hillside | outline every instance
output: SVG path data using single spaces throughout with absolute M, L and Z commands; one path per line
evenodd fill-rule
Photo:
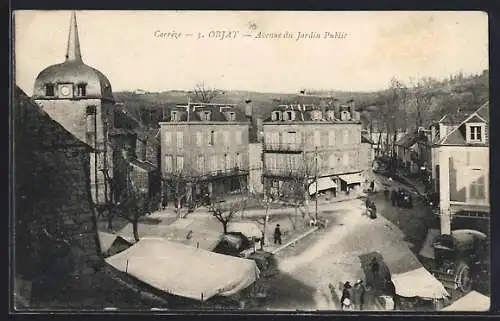
M 424 125 L 428 125 L 432 120 L 436 120 L 446 113 L 455 113 L 459 108 L 463 111 L 473 110 L 489 98 L 489 74 L 486 69 L 482 74 L 469 76 L 453 75 L 444 80 L 426 79 L 423 95 L 425 96 L 425 106 L 420 108 Z M 115 97 L 118 102 L 124 103 L 126 109 L 133 113 L 148 127 L 157 127 L 157 123 L 162 120 L 162 112 L 177 104 L 185 104 L 188 100 L 188 92 L 182 91 L 164 91 L 166 92 L 152 93 L 116 92 Z M 254 113 L 264 118 L 268 116 L 273 107 L 280 102 L 314 103 L 318 98 L 303 96 L 299 96 L 295 94 L 271 93 L 265 93 L 246 91 L 226 91 L 215 98 L 213 102 L 236 104 L 239 108 L 243 108 L 246 99 L 251 99 L 254 107 Z M 380 118 L 380 113 L 388 106 L 387 90 L 378 92 L 343 92 L 339 91 L 321 92 L 315 92 L 316 95 L 323 95 L 333 97 L 342 102 L 354 99 L 358 110 L 362 112 L 362 116 L 366 126 L 373 119 Z M 410 87 L 407 91 L 407 97 L 406 106 L 398 106 L 399 112 L 404 109 L 403 117 L 399 117 L 397 126 L 401 128 L 411 126 L 416 116 L 416 108 L 417 102 L 415 89 Z M 369 106 L 372 110 L 377 109 L 376 113 L 367 111 Z M 422 87 L 418 93 L 422 94 Z

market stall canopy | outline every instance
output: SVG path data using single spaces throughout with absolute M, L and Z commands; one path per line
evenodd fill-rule
M 364 177 L 363 177 L 362 173 L 354 173 L 352 174 L 338 175 L 339 178 L 345 182 L 346 182 L 347 185 L 356 184 L 360 183 L 364 181 Z
M 128 249 L 120 253 L 106 259 L 106 262 L 118 270 L 126 273 L 142 282 L 167 293 L 196 300 L 206 300 L 216 295 L 227 296 L 235 294 L 248 287 L 258 279 L 260 272 L 255 261 L 215 253 L 159 238 L 155 239 L 144 238 Z
M 413 297 L 417 297 L 433 299 L 440 299 L 449 296 L 449 294 L 441 283 L 428 271 L 423 267 L 411 271 L 399 274 L 392 275 L 392 281 L 395 287 L 397 295 L 410 298 Z
M 149 237 L 157 237 L 164 238 L 168 240 L 211 251 L 219 244 L 223 237 L 224 233 L 222 224 L 215 218 L 211 215 L 200 217 L 201 216 L 179 219 L 171 224 L 167 224 L 163 221 L 157 224 L 138 223 L 138 233 L 140 238 Z M 128 241 L 134 242 L 132 223 L 130 223 L 121 230 L 118 234 Z
M 337 184 L 335 183 L 331 177 L 322 177 L 317 179 L 317 183 L 313 181 L 309 186 L 308 190 L 310 195 L 312 195 L 316 193 L 316 184 L 317 188 L 318 192 L 319 192 L 333 188 L 337 188 Z
M 482 312 L 490 310 L 490 298 L 476 291 L 472 291 L 467 294 L 450 305 L 442 309 L 441 311 L 480 311 Z
M 131 245 L 132 243 L 126 240 L 120 236 L 115 234 L 99 231 L 98 234 L 101 248 L 101 252 L 104 253 L 111 249 L 112 246 L 117 242 L 122 242 L 125 244 Z
M 262 232 L 257 223 L 253 222 L 230 222 L 227 227 L 227 230 L 229 233 L 233 232 L 237 232 L 241 233 L 245 236 L 250 239 L 253 238 L 261 238 L 262 236 Z

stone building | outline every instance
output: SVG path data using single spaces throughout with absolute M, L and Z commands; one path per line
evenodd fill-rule
M 269 195 L 279 194 L 282 185 L 289 180 L 301 177 L 307 181 L 309 195 L 316 194 L 316 185 L 318 192 L 329 190 L 335 193 L 358 187 L 364 180 L 361 174 L 363 169 L 360 160 L 361 134 L 361 123 L 353 101 L 346 105 L 340 105 L 336 100 L 334 105 L 281 105 L 274 109 L 270 118 L 266 119 L 263 124 L 264 140 L 263 152 L 264 164 L 263 176 L 265 193 Z M 317 184 L 313 183 L 317 177 Z
M 489 185 L 490 181 L 489 168 L 489 102 L 486 102 L 474 112 L 466 117 L 456 126 L 447 127 L 441 122 L 437 139 L 432 148 L 432 177 L 439 195 L 441 234 L 450 234 L 452 230 L 463 228 L 480 230 L 484 233 L 489 233 L 490 209 L 490 193 Z
M 176 195 L 180 184 L 185 194 L 182 198 L 183 203 L 200 200 L 205 197 L 218 197 L 246 193 L 248 186 L 249 164 L 249 123 L 244 114 L 233 105 L 223 104 L 190 104 L 181 106 L 177 106 L 171 109 L 164 122 L 160 122 L 161 158 L 161 170 L 164 183 L 164 201 L 171 202 L 179 197 L 173 195 L 176 188 Z
M 158 304 L 143 298 L 135 291 L 118 280 L 117 275 L 104 261 L 100 253 L 100 244 L 90 186 L 90 156 L 93 148 L 77 138 L 55 121 L 16 86 L 13 98 L 13 180 L 14 223 L 12 227 L 12 243 L 14 247 L 14 292 L 16 309 L 52 309 L 56 308 L 71 309 L 86 308 L 101 309 L 107 306 L 147 307 Z

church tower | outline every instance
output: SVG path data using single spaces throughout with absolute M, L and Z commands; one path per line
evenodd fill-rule
M 73 11 L 71 16 L 66 50 L 65 61 L 48 67 L 39 73 L 35 81 L 33 95 L 34 101 L 57 122 L 79 139 L 95 149 L 91 157 L 90 171 L 92 197 L 96 204 L 108 203 L 111 199 L 109 180 L 113 175 L 112 162 L 112 152 L 111 145 L 108 139 L 109 133 L 114 125 L 114 99 L 110 82 L 100 71 L 87 65 L 83 61 L 81 52 L 76 15 Z

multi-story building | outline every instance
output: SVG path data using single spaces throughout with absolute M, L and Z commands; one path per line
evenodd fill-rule
M 490 203 L 489 186 L 489 140 L 488 136 L 489 118 L 489 102 L 486 102 L 473 113 L 464 118 L 457 126 L 445 127 L 444 123 L 440 125 L 439 140 L 433 145 L 432 152 L 433 176 L 440 198 L 440 217 L 442 234 L 450 234 L 455 228 L 475 228 L 487 233 L 489 232 Z
M 160 122 L 161 158 L 161 169 L 164 186 L 164 199 L 171 202 L 178 198 L 178 190 L 174 193 L 173 189 L 178 189 L 180 184 L 182 189 L 185 193 L 182 198 L 182 203 L 186 204 L 200 199 L 207 196 L 218 197 L 245 192 L 247 189 L 249 170 L 249 123 L 244 113 L 233 105 L 225 104 L 189 104 L 182 106 L 176 106 L 170 110 L 164 122 Z
M 281 105 L 274 109 L 270 118 L 266 119 L 263 124 L 264 140 L 264 168 L 263 172 L 264 188 L 266 195 L 280 195 L 281 186 L 286 186 L 286 182 L 301 177 L 308 186 L 309 195 L 316 193 L 316 185 L 318 191 L 330 190 L 334 191 L 350 189 L 361 184 L 364 180 L 360 158 L 361 136 L 361 123 L 352 100 L 348 105 L 335 104 L 334 106 L 296 105 Z M 313 182 L 317 176 L 317 185 Z

